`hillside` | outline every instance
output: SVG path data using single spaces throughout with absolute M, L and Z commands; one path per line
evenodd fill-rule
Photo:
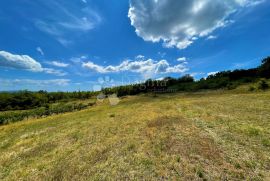
M 108 180 L 112 178 L 123 180 L 132 179 L 138 180 L 142 179 L 153 180 L 159 179 L 208 180 L 235 180 L 239 179 L 250 180 L 265 180 L 270 179 L 269 171 L 270 167 L 270 109 L 269 104 L 270 92 L 244 92 L 236 90 L 232 91 L 216 91 L 186 94 L 182 93 L 157 95 L 157 97 L 146 95 L 123 97 L 118 105 L 112 106 L 106 101 L 95 106 L 82 111 L 51 116 L 46 118 L 24 121 L 0 127 L 0 180 Z

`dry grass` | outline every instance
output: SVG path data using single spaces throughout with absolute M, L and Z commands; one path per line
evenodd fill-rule
M 53 116 L 42 119 L 26 121 L 0 127 L 0 180 L 130 180 L 167 180 L 269 180 L 270 160 L 270 109 L 269 105 L 270 97 L 270 92 L 256 92 L 252 93 L 238 92 L 204 92 L 206 93 L 160 95 L 153 99 L 150 95 L 129 97 L 122 100 L 119 105 L 111 107 L 107 102 L 83 111 Z

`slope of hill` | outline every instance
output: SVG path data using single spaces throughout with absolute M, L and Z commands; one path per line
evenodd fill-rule
M 270 159 L 270 109 L 269 105 L 270 97 L 270 92 L 239 93 L 230 91 L 212 91 L 199 93 L 160 95 L 156 97 L 143 95 L 123 98 L 117 106 L 110 106 L 107 101 L 83 111 L 52 116 L 45 118 L 20 122 L 0 127 L 0 180 L 107 180 L 111 178 L 123 180 L 130 179 L 171 179 L 226 180 L 260 180 L 269 179 Z

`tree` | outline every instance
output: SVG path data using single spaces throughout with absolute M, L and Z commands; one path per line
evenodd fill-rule
M 270 57 L 268 57 L 262 60 L 262 64 L 259 68 L 259 72 L 260 76 L 266 78 L 270 78 Z

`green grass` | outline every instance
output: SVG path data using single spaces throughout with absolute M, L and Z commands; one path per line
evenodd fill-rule
M 130 180 L 155 180 L 159 179 L 184 180 L 269 180 L 270 158 L 270 92 L 244 92 L 239 90 L 230 91 L 218 91 L 184 94 L 167 94 L 155 96 L 143 95 L 123 98 L 118 106 L 112 106 L 106 101 L 86 110 L 52 116 L 45 118 L 24 121 L 0 127 L 0 180 Z
M 0 112 L 0 126 L 4 124 L 10 124 L 15 122 L 22 121 L 29 119 L 46 117 L 51 115 L 64 113 L 68 112 L 72 112 L 85 109 L 91 106 L 95 105 L 96 100 L 92 98 L 93 99 L 85 100 L 81 100 L 66 102 L 60 102 L 51 104 L 45 107 L 39 107 L 34 109 L 24 110 L 20 110 L 4 111 Z

